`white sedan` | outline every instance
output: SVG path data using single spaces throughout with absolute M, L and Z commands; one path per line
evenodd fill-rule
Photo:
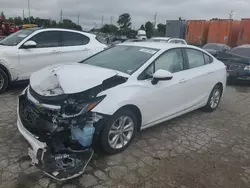
M 77 62 L 82 60 L 104 49 L 106 45 L 100 42 L 102 40 L 95 35 L 89 33 L 64 29 L 48 29 L 35 28 L 31 29 L 25 29 L 11 35 L 0 41 L 0 93 L 6 89 L 11 82 L 16 81 L 28 80 L 31 74 L 47 66 L 60 63 Z
M 226 68 L 224 64 L 202 49 L 193 46 L 165 43 L 143 42 L 133 43 L 124 43 L 105 50 L 77 64 L 67 64 L 48 67 L 33 74 L 30 80 L 30 84 L 19 97 L 17 126 L 20 132 L 30 144 L 29 154 L 34 164 L 43 164 L 42 169 L 53 178 L 61 180 L 69 179 L 81 174 L 91 157 L 93 152 L 92 148 L 99 145 L 106 153 L 118 153 L 125 149 L 131 142 L 136 134 L 136 132 L 197 109 L 202 108 L 206 111 L 212 112 L 217 108 L 226 85 Z M 48 164 L 48 168 L 43 168 Z

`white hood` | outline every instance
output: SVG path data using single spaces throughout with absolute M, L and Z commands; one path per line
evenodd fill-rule
M 62 94 L 69 94 L 81 92 L 102 84 L 103 81 L 118 74 L 116 71 L 108 69 L 98 67 L 85 64 L 75 63 L 71 63 L 73 64 L 56 65 L 45 68 L 33 74 L 30 79 L 30 84 L 33 90 L 34 90 L 39 94 L 45 96 L 54 96 Z

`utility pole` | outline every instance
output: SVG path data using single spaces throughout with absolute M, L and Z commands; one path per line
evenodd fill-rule
M 110 23 L 112 26 L 113 17 L 112 15 L 110 19 Z
M 78 26 L 79 24 L 79 18 L 80 16 L 78 11 L 78 13 Z
M 31 23 L 30 16 L 30 0 L 28 0 L 28 9 L 29 19 L 29 23 Z
M 229 14 L 229 19 L 233 19 L 233 17 L 235 14 L 235 13 L 232 9 L 231 12 Z
M 101 25 L 103 27 L 104 18 L 102 14 L 102 18 Z
M 156 12 L 154 15 L 154 29 L 156 26 L 157 14 Z
M 63 12 L 61 8 L 60 16 L 60 20 L 62 23 L 63 17 Z
M 24 13 L 24 9 L 23 11 L 23 21 L 25 17 Z

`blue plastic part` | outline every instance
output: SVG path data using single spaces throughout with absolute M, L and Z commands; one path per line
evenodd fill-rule
M 95 133 L 95 128 L 91 126 L 86 126 L 82 129 L 81 129 L 78 127 L 72 127 L 71 130 L 71 134 L 73 139 L 78 141 L 83 147 L 87 147 L 91 145 L 92 143 L 93 137 L 94 131 Z

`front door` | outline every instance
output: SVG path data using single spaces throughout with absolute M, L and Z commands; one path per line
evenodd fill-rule
M 139 82 L 142 86 L 143 90 L 138 96 L 138 100 L 142 100 L 140 102 L 142 106 L 143 121 L 142 124 L 146 126 L 149 124 L 160 121 L 169 117 L 173 116 L 178 113 L 185 109 L 185 104 L 188 99 L 185 91 L 189 89 L 189 83 L 186 77 L 186 65 L 184 61 L 183 54 L 181 49 L 174 49 L 168 51 L 163 54 L 149 67 L 145 70 L 141 77 Z M 155 85 L 152 84 L 150 78 L 155 71 L 160 69 L 166 70 L 173 73 L 173 79 L 166 81 L 160 81 Z
M 60 32 L 58 31 L 45 31 L 37 34 L 28 40 L 29 41 L 33 41 L 37 43 L 37 46 L 33 48 L 26 49 L 21 46 L 18 51 L 20 60 L 19 68 L 20 70 L 20 79 L 29 79 L 30 75 L 35 72 L 47 66 L 60 63 L 62 62 L 62 59 L 60 55 L 61 50 L 60 43 Z

